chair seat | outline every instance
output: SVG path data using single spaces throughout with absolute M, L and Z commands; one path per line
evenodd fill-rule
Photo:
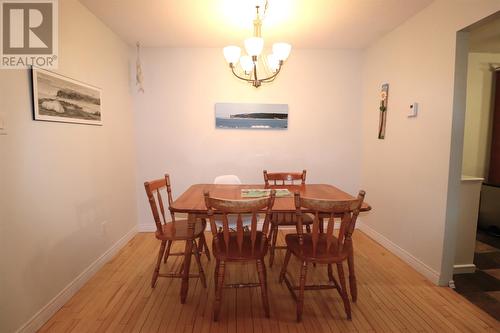
M 236 233 L 231 233 L 229 240 L 229 246 L 227 247 L 222 235 L 217 241 L 214 237 L 213 244 L 213 253 L 216 258 L 223 261 L 230 260 L 238 261 L 263 259 L 267 252 L 268 248 L 268 244 L 267 237 L 260 231 L 256 233 L 256 239 L 254 244 L 252 245 L 251 237 L 249 232 L 245 232 L 242 240 L 241 249 L 238 243 Z
M 157 230 L 155 234 L 157 239 L 164 240 L 182 240 L 198 238 L 205 230 L 206 223 L 201 220 L 196 220 L 194 227 L 194 232 L 193 236 L 189 237 L 188 234 L 188 220 L 177 220 L 174 222 L 169 222 L 163 225 L 163 234 L 160 234 Z
M 276 223 L 281 226 L 296 226 L 297 224 L 297 218 L 295 213 L 274 213 L 273 216 L 273 223 Z M 313 224 L 313 217 L 309 214 L 303 214 L 302 220 L 302 224 L 305 225 L 309 225 Z
M 287 248 L 296 256 L 305 261 L 312 261 L 325 263 L 334 262 L 338 262 L 346 259 L 349 253 L 349 247 L 345 245 L 340 253 L 337 253 L 337 238 L 333 236 L 329 251 L 327 251 L 327 246 L 326 234 L 319 234 L 316 252 L 314 255 L 313 250 L 313 244 L 311 234 L 303 234 L 303 245 L 299 245 L 299 239 L 297 234 L 287 234 L 285 237 Z

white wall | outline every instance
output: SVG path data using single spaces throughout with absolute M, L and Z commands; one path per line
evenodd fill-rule
M 136 226 L 135 185 L 135 159 L 132 123 L 132 105 L 129 85 L 128 47 L 76 0 L 59 1 L 60 24 L 59 39 L 59 73 L 103 88 L 103 127 L 95 126 L 33 121 L 29 74 L 28 70 L 0 70 L 0 110 L 7 115 L 8 135 L 0 137 L 0 332 L 11 332 L 19 328 L 116 242 Z
M 468 60 L 467 87 L 466 118 L 465 120 L 464 143 L 462 170 L 462 174 L 482 178 L 486 178 L 488 174 L 488 166 L 491 146 L 492 108 L 492 87 L 493 73 L 491 69 L 491 64 L 500 64 L 500 53 L 473 53 L 469 53 Z M 496 43 L 500 44 L 500 40 Z
M 231 74 L 220 49 L 180 49 L 155 48 L 142 50 L 143 71 L 145 79 L 145 94 L 135 94 L 134 103 L 138 158 L 137 196 L 138 206 L 138 219 L 143 229 L 154 226 L 143 186 L 144 181 L 160 177 L 167 171 L 172 177 L 174 196 L 178 196 L 193 183 L 211 183 L 216 175 L 229 173 L 239 175 L 243 182 L 263 183 L 262 170 L 308 170 L 308 181 L 333 183 L 353 194 L 359 190 L 359 179 L 361 132 L 361 59 L 359 51 L 293 50 L 279 77 L 271 84 L 256 89 L 249 84 L 239 81 Z M 289 103 L 289 130 L 215 130 L 214 104 L 218 102 Z
M 445 285 L 451 277 L 454 254 L 455 229 L 460 177 L 464 114 L 458 108 L 459 95 L 454 96 L 455 74 L 455 61 L 462 60 L 455 57 L 457 31 L 500 9 L 500 2 L 493 0 L 470 1 L 464 0 L 438 0 L 367 49 L 364 58 L 363 149 L 361 186 L 367 190 L 368 200 L 375 208 L 362 219 L 365 225 L 390 243 L 402 253 L 412 258 L 412 265 L 434 281 Z M 379 94 L 381 83 L 390 83 L 386 140 L 377 140 Z M 420 103 L 420 113 L 417 118 L 407 118 L 408 106 L 413 102 Z M 453 132 L 458 138 L 452 141 L 452 122 L 455 106 L 457 111 Z M 450 160 L 453 166 L 449 184 Z

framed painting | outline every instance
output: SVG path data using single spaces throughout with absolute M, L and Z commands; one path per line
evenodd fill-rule
M 217 129 L 273 129 L 282 130 L 288 128 L 288 104 L 268 104 L 246 103 L 215 103 L 215 124 Z
M 96 125 L 102 125 L 102 104 L 101 89 L 93 86 L 64 76 L 59 74 L 42 69 L 32 67 L 33 116 L 34 120 L 74 123 Z

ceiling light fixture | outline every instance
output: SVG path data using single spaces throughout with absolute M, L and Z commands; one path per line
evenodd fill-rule
M 281 42 L 272 44 L 272 53 L 265 58 L 262 54 L 264 44 L 264 40 L 261 35 L 262 20 L 260 14 L 260 3 L 263 1 L 258 1 L 256 7 L 256 17 L 253 22 L 254 28 L 254 36 L 246 39 L 243 43 L 247 54 L 240 57 L 241 53 L 241 48 L 235 45 L 224 47 L 223 51 L 225 59 L 228 62 L 233 74 L 240 79 L 252 83 L 253 86 L 257 88 L 263 83 L 272 82 L 276 78 L 280 71 L 284 62 L 289 56 L 291 49 L 291 44 Z M 259 78 L 258 69 L 263 70 L 267 76 L 263 78 Z M 265 15 L 268 5 L 268 1 L 265 1 L 263 16 Z M 241 68 L 237 69 L 238 60 Z

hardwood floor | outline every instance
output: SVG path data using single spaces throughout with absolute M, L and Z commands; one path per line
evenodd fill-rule
M 258 288 L 224 289 L 221 314 L 219 323 L 212 322 L 212 304 L 214 296 L 213 278 L 214 260 L 208 262 L 205 256 L 202 260 L 208 279 L 208 288 L 204 289 L 198 279 L 192 279 L 186 305 L 180 305 L 180 279 L 170 279 L 160 278 L 155 289 L 150 289 L 150 281 L 157 252 L 160 244 L 151 233 L 140 233 L 110 262 L 106 265 L 62 308 L 41 328 L 41 332 L 271 332 L 465 332 L 500 332 L 500 326 L 498 322 L 451 289 L 433 285 L 394 255 L 358 230 L 354 233 L 356 268 L 358 283 L 358 302 L 352 305 L 352 321 L 347 321 L 339 294 L 334 290 L 306 292 L 302 324 L 295 321 L 295 305 L 285 285 L 277 282 L 285 251 L 277 251 L 274 267 L 268 270 L 268 276 L 271 319 L 265 319 Z M 226 279 L 227 283 L 249 280 L 257 281 L 255 264 L 228 264 Z M 308 281 L 328 281 L 326 266 L 318 265 L 309 269 Z M 170 257 L 168 263 L 162 265 L 162 270 L 178 269 L 181 257 Z M 288 269 L 296 279 L 298 274 L 298 263 L 292 258 Z M 284 233 L 280 231 L 279 242 L 284 243 Z M 180 249 L 181 243 L 176 243 L 174 250 Z M 207 241 L 212 242 L 208 232 Z

